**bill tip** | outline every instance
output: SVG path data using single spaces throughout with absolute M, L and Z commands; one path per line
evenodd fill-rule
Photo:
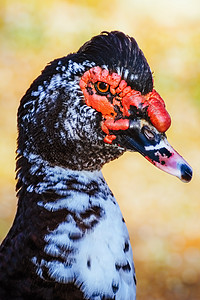
M 180 176 L 181 181 L 182 181 L 186 183 L 190 182 L 191 181 L 193 172 L 191 167 L 190 166 L 186 164 L 182 164 L 180 168 L 181 174 L 181 178 Z

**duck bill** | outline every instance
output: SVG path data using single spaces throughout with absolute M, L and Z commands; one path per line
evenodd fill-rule
M 125 130 L 118 135 L 117 141 L 120 146 L 125 148 L 131 151 L 136 151 L 140 153 L 149 161 L 154 165 L 160 169 L 168 173 L 177 177 L 184 182 L 189 182 L 192 177 L 192 169 L 189 165 L 173 148 L 168 142 L 165 134 L 160 132 L 153 126 L 144 120 L 130 120 L 129 125 L 129 129 Z

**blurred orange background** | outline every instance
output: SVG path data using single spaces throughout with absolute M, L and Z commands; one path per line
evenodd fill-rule
M 16 126 L 16 114 L 20 99 L 33 80 L 49 61 L 75 51 L 87 40 L 104 30 L 120 30 L 136 38 L 148 61 L 154 74 L 155 86 L 165 101 L 172 118 L 172 125 L 167 134 L 171 145 L 193 166 L 194 176 L 190 184 L 185 184 L 173 177 L 158 170 L 137 153 L 129 153 L 104 167 L 103 173 L 120 206 L 128 227 L 132 244 L 138 284 L 138 300 L 169 300 L 196 300 L 200 298 L 200 109 L 200 0 L 141 0 L 85 1 L 37 0 L 33 1 L 21 0 L 1 0 L 0 5 L 0 240 L 3 239 L 12 223 L 16 210 L 17 200 L 15 196 L 15 155 L 17 131 Z

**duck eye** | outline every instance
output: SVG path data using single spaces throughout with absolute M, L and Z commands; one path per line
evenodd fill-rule
M 105 83 L 106 82 L 102 82 L 98 81 L 100 82 L 95 83 L 95 88 L 98 93 L 102 95 L 105 95 L 109 93 L 109 86 L 110 88 L 109 84 Z

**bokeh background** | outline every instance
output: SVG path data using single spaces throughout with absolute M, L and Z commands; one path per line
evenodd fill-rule
M 16 114 L 20 99 L 33 80 L 49 61 L 75 51 L 87 40 L 104 30 L 120 30 L 131 36 L 135 37 L 143 51 L 154 73 L 155 87 L 165 100 L 172 119 L 172 125 L 168 132 L 168 140 L 188 161 L 194 169 L 194 177 L 188 185 L 173 177 L 158 170 L 137 153 L 130 153 L 104 167 L 103 172 L 120 205 L 128 227 L 132 243 L 138 283 L 138 300 L 190 300 L 200 299 L 200 113 L 200 0 L 194 0 L 106 0 L 98 1 L 26 0 L 0 0 L 0 241 L 4 237 L 12 223 L 16 210 L 17 200 L 15 196 L 15 178 Z

